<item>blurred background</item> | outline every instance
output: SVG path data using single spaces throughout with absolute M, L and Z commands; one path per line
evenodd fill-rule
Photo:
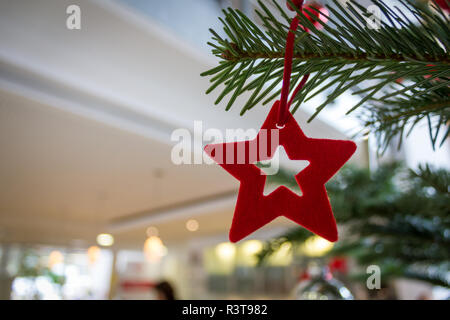
M 210 81 L 199 74 L 217 64 L 206 44 L 210 37 L 209 28 L 220 30 L 219 17 L 223 7 L 232 6 L 251 16 L 256 2 L 249 0 L 222 1 L 216 0 L 0 0 L 0 299 L 155 299 L 159 297 L 155 286 L 162 281 L 168 281 L 180 299 L 448 299 L 448 268 L 444 266 L 443 280 L 418 279 L 399 273 L 382 282 L 382 289 L 370 290 L 365 281 L 352 276 L 354 272 L 367 270 L 351 254 L 329 255 L 335 245 L 312 235 L 295 247 L 292 241 L 283 242 L 273 254 L 262 259 L 261 253 L 267 253 L 268 240 L 287 233 L 296 225 L 280 217 L 236 245 L 228 242 L 228 231 L 231 224 L 239 183 L 217 165 L 176 165 L 171 162 L 172 132 L 179 127 L 193 131 L 194 121 L 202 121 L 203 129 L 251 128 L 258 129 L 267 115 L 268 107 L 258 106 L 241 118 L 237 107 L 226 112 L 220 107 L 214 107 L 215 95 L 204 95 Z M 347 178 L 362 172 L 376 172 L 392 161 L 400 161 L 403 168 L 416 170 L 423 163 L 449 169 L 450 151 L 448 142 L 434 152 L 431 147 L 426 126 L 417 129 L 399 150 L 393 146 L 380 158 L 370 136 L 355 140 L 359 149 L 352 159 Z M 323 96 L 319 96 L 305 104 L 295 115 L 307 135 L 318 138 L 349 139 L 359 129 L 357 119 L 343 116 L 348 107 L 356 103 L 350 93 L 341 96 L 312 123 L 305 123 Z M 74 3 L 81 8 L 81 30 L 68 30 L 66 8 Z M 448 244 L 439 262 L 448 262 Z M 373 187 L 369 178 L 358 188 Z M 338 226 L 345 238 L 345 226 Z M 447 242 L 450 231 L 445 229 Z

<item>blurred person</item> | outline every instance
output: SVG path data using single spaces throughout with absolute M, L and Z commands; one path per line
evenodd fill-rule
M 156 290 L 157 294 L 158 300 L 176 300 L 174 288 L 172 286 L 168 281 L 162 281 L 155 285 L 154 289 Z

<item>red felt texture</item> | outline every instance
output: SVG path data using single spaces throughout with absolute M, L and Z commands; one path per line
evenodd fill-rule
M 285 126 L 278 130 L 279 139 L 272 139 L 273 130 L 277 130 L 277 124 L 280 104 L 278 100 L 273 106 L 258 135 L 254 140 L 207 145 L 204 150 L 211 158 L 234 177 L 240 181 L 240 188 L 229 237 L 231 242 L 236 242 L 246 237 L 279 216 L 285 216 L 314 233 L 332 242 L 338 241 L 338 234 L 336 224 L 325 188 L 325 184 L 350 158 L 356 150 L 355 142 L 343 140 L 317 139 L 310 138 L 305 135 L 290 112 L 287 113 Z M 297 174 L 295 178 L 302 192 L 302 197 L 298 195 L 285 186 L 281 186 L 267 196 L 263 195 L 266 177 L 254 163 L 271 159 L 279 146 L 283 146 L 288 157 L 292 160 L 309 160 L 309 166 Z M 257 152 L 255 157 L 252 151 L 255 147 L 259 150 L 266 147 L 268 152 Z M 242 150 L 245 150 L 245 157 L 242 158 Z

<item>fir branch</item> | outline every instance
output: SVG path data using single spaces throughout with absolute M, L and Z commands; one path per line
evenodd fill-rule
M 371 54 L 360 52 L 354 54 L 346 53 L 333 53 L 323 54 L 315 52 L 310 53 L 294 53 L 293 59 L 297 62 L 307 62 L 311 60 L 317 61 L 322 60 L 326 61 L 339 59 L 347 63 L 362 62 L 376 62 L 381 65 L 384 63 L 389 64 L 393 61 L 399 63 L 409 63 L 413 60 L 420 61 L 420 64 L 429 63 L 437 63 L 440 65 L 450 65 L 450 57 L 447 53 L 442 53 L 438 55 L 433 55 L 427 54 L 423 56 L 420 56 L 416 53 L 407 57 L 395 53 Z M 221 57 L 225 60 L 232 62 L 239 62 L 247 60 L 266 59 L 274 60 L 275 59 L 284 59 L 285 51 L 261 52 L 256 51 L 242 52 L 237 46 L 235 48 L 234 54 L 228 50 L 224 51 Z
M 302 103 L 323 92 L 329 92 L 326 98 L 309 120 L 313 120 L 322 110 L 340 95 L 350 90 L 361 97 L 361 101 L 349 109 L 348 114 L 363 106 L 366 114 L 371 115 L 364 124 L 384 138 L 379 140 L 385 147 L 393 137 L 406 131 L 406 125 L 415 122 L 416 118 L 425 119 L 431 113 L 433 119 L 441 117 L 430 132 L 446 125 L 447 116 L 438 115 L 435 111 L 448 111 L 450 67 L 450 25 L 448 17 L 438 7 L 434 12 L 424 5 L 402 0 L 402 8 L 391 8 L 385 1 L 371 0 L 383 13 L 378 30 L 367 28 L 367 10 L 355 1 L 349 1 L 344 9 L 337 0 L 333 0 L 334 6 L 327 6 L 330 15 L 326 24 L 313 17 L 323 27 L 320 31 L 298 9 L 300 23 L 311 31 L 298 30 L 296 36 L 291 84 L 293 88 L 305 73 L 312 73 L 311 77 L 304 89 L 294 100 L 292 112 L 296 112 Z M 226 109 L 230 109 L 236 98 L 246 92 L 252 92 L 251 97 L 241 109 L 241 116 L 260 103 L 266 104 L 272 102 L 280 93 L 280 84 L 282 79 L 285 43 L 289 25 L 289 16 L 275 0 L 259 2 L 260 9 L 255 12 L 262 24 L 262 28 L 238 10 L 224 9 L 223 29 L 228 38 L 223 38 L 212 29 L 212 53 L 221 59 L 219 66 L 201 74 L 211 77 L 212 86 L 206 92 L 222 88 L 217 103 L 230 96 Z M 385 103 L 387 112 L 389 107 L 395 108 L 387 118 L 379 115 L 377 108 L 373 107 L 374 103 Z M 395 82 L 400 78 L 406 79 L 407 85 L 400 86 Z M 431 134 L 433 146 L 437 135 Z M 409 19 L 405 12 L 416 18 Z M 275 10 L 265 4 L 272 3 Z M 356 87 L 365 88 L 354 91 Z
M 429 166 L 420 166 L 417 171 L 405 170 L 396 163 L 382 166 L 371 174 L 368 170 L 345 166 L 327 185 L 328 192 L 336 219 L 340 224 L 345 226 L 347 231 L 329 254 L 331 256 L 351 256 L 362 266 L 376 264 L 380 266 L 383 279 L 403 277 L 421 280 L 449 287 L 448 268 L 450 264 L 450 203 L 449 190 L 450 174 L 448 170 L 433 168 Z M 300 245 L 313 234 L 304 228 L 295 228 L 280 236 L 265 243 L 263 250 L 258 254 L 259 264 L 262 264 L 286 242 L 296 246 Z M 280 174 L 278 183 L 290 174 Z M 291 181 L 286 178 L 286 184 L 290 187 Z
M 378 140 L 378 146 L 386 148 L 394 137 L 400 136 L 398 147 L 400 146 L 403 136 L 409 136 L 417 124 L 427 121 L 432 147 L 435 148 L 436 144 L 442 145 L 448 137 L 450 130 L 441 132 L 441 128 L 447 127 L 450 120 L 450 91 L 447 86 L 436 88 L 436 84 L 442 84 L 449 80 L 445 79 L 440 79 L 424 84 L 421 92 L 415 89 L 408 93 L 402 93 L 395 99 L 387 98 L 371 99 L 368 103 L 370 107 L 365 109 L 359 116 L 365 127 L 375 134 Z M 395 87 L 405 88 L 406 85 L 396 83 Z M 438 139 L 440 133 L 442 133 L 440 141 Z M 433 86 L 435 89 L 431 90 Z

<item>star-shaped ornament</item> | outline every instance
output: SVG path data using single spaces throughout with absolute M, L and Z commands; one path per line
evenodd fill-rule
M 337 241 L 338 237 L 336 224 L 325 188 L 325 184 L 349 159 L 356 150 L 355 142 L 342 140 L 316 139 L 310 138 L 305 135 L 292 115 L 288 113 L 286 123 L 282 129 L 277 127 L 279 100 L 273 106 L 255 140 L 206 145 L 205 151 L 211 158 L 233 176 L 240 181 L 240 187 L 232 224 L 229 235 L 230 241 L 235 242 L 239 241 L 279 216 L 284 216 L 301 225 L 312 232 L 332 242 Z M 301 191 L 301 196 L 297 194 L 285 186 L 280 186 L 268 194 L 264 194 L 267 176 L 262 169 L 258 168 L 255 163 L 268 161 L 273 158 L 280 146 L 284 148 L 289 159 L 308 161 L 309 165 L 294 177 Z

